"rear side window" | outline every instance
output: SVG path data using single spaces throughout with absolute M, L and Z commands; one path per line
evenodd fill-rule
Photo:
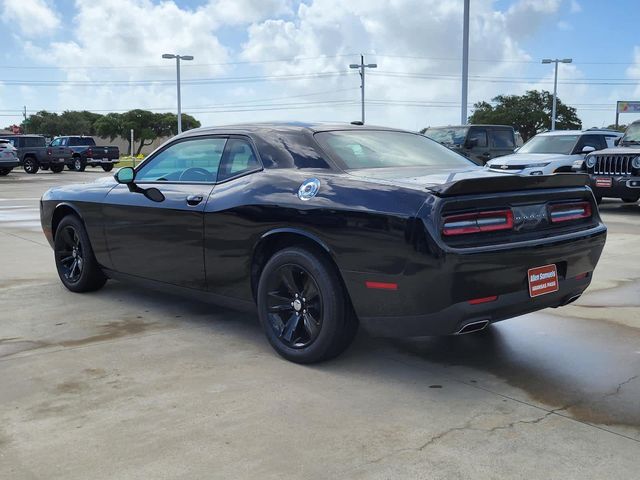
M 476 141 L 475 146 L 478 147 L 488 147 L 487 131 L 483 129 L 471 129 L 469 132 L 467 141 L 471 143 Z
M 218 182 L 243 173 L 255 170 L 260 168 L 260 164 L 249 142 L 243 139 L 231 138 L 227 142 L 218 173 Z
M 573 153 L 580 153 L 585 146 L 589 146 L 594 148 L 596 150 L 601 150 L 607 147 L 606 141 L 602 135 L 590 134 L 582 135 L 577 143 Z
M 46 146 L 46 142 L 44 138 L 42 137 L 24 137 L 22 142 L 24 147 L 29 148 L 38 147 L 42 147 Z
M 496 130 L 491 130 L 490 133 L 492 147 L 496 148 L 505 149 L 515 149 L 514 133 L 508 130 L 498 129 Z
M 69 138 L 69 146 L 95 146 L 95 142 L 92 137 L 73 137 Z

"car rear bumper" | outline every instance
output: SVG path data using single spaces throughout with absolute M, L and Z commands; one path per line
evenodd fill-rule
M 406 337 L 453 334 L 469 323 L 482 321 L 495 322 L 545 308 L 563 306 L 578 297 L 588 286 L 606 240 L 606 228 L 601 224 L 596 228 L 575 238 L 552 243 L 467 254 L 448 253 L 439 257 L 419 270 L 409 264 L 403 275 L 379 277 L 353 272 L 343 272 L 355 310 L 363 327 L 373 335 L 391 337 Z M 550 264 L 556 264 L 559 281 L 559 291 L 538 297 L 529 298 L 528 269 Z M 374 290 L 366 286 L 372 279 L 386 285 L 395 285 L 395 288 Z M 487 302 L 477 302 L 482 298 Z
M 590 175 L 590 184 L 592 189 L 597 197 L 609 197 L 616 198 L 640 196 L 640 177 L 636 176 L 616 176 Z M 611 186 L 609 187 L 598 186 L 598 179 L 611 179 Z
M 13 168 L 20 166 L 20 163 L 18 159 L 14 159 L 16 160 L 0 160 L 0 169 Z

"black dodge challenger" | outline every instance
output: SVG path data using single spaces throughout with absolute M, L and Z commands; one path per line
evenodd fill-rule
M 268 340 L 281 356 L 299 363 L 322 361 L 341 353 L 353 339 L 359 324 L 375 335 L 398 337 L 478 332 L 491 323 L 544 308 L 561 306 L 576 300 L 588 286 L 605 242 L 606 228 L 601 221 L 586 176 L 575 174 L 525 177 L 488 172 L 423 135 L 400 130 L 354 125 L 254 124 L 192 130 L 169 140 L 135 169 L 122 168 L 114 176 L 91 183 L 50 189 L 40 201 L 43 231 L 52 246 L 60 279 L 69 290 L 80 293 L 100 289 L 110 277 L 187 294 L 224 305 L 256 308 Z

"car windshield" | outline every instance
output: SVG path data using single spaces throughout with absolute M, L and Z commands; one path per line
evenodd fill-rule
M 621 143 L 623 144 L 636 143 L 640 143 L 640 123 L 636 124 L 635 123 L 628 126 L 623 137 L 622 138 Z
M 406 132 L 366 130 L 358 131 L 348 131 L 318 132 L 315 137 L 322 147 L 329 151 L 334 159 L 340 162 L 343 169 L 359 169 L 393 167 L 407 167 L 424 166 L 444 168 L 465 168 L 472 164 L 469 160 L 422 135 Z
M 447 144 L 462 145 L 464 142 L 468 131 L 468 127 L 442 127 L 438 128 L 428 128 L 425 132 L 426 136 L 440 143 Z
M 531 139 L 520 148 L 517 153 L 533 153 L 546 154 L 550 153 L 555 154 L 571 154 L 580 135 L 537 135 Z

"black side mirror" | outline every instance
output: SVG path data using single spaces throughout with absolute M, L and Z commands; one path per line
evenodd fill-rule
M 123 167 L 115 173 L 114 177 L 118 183 L 126 185 L 130 192 L 143 194 L 147 198 L 155 202 L 161 202 L 165 200 L 164 194 L 158 189 L 154 187 L 146 188 L 142 188 L 135 184 L 135 179 L 136 173 L 134 169 L 130 167 Z
M 135 170 L 130 167 L 123 167 L 115 173 L 114 177 L 118 183 L 123 184 L 129 185 L 134 183 L 135 177 Z

